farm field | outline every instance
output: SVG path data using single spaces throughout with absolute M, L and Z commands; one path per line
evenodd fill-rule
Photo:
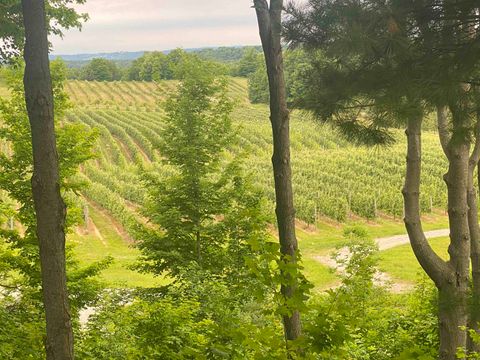
M 391 147 L 354 147 L 348 144 L 332 129 L 314 122 L 307 115 L 293 112 L 292 131 L 292 157 L 297 214 L 298 219 L 312 224 L 322 215 L 342 222 L 352 215 L 371 219 L 383 214 L 398 217 L 402 216 L 402 198 L 400 192 L 403 181 L 405 143 L 401 129 L 396 132 L 398 143 Z M 94 167 L 91 163 L 86 174 L 95 183 L 106 185 L 98 178 L 109 173 L 122 174 L 113 188 L 123 198 L 130 201 L 141 201 L 142 192 L 137 181 L 126 183 L 127 179 L 138 179 L 140 169 L 156 167 L 159 156 L 155 149 L 160 141 L 157 133 L 162 127 L 161 101 L 175 86 L 175 82 L 164 81 L 157 85 L 144 82 L 118 82 L 108 83 L 73 81 L 68 84 L 67 89 L 77 108 L 68 114 L 68 119 L 97 127 L 102 133 L 98 148 L 99 157 Z M 232 147 L 231 152 L 246 154 L 245 162 L 260 187 L 266 189 L 266 195 L 272 200 L 270 168 L 271 145 L 267 106 L 248 104 L 246 80 L 232 79 L 229 92 L 237 99 L 237 106 L 232 116 L 238 132 L 238 140 Z M 445 209 L 444 184 L 440 177 L 446 170 L 446 163 L 442 156 L 438 156 L 440 148 L 435 132 L 424 135 L 424 171 L 427 175 L 422 188 L 422 209 L 426 214 L 434 208 Z
M 291 135 L 296 208 L 299 221 L 298 236 L 303 254 L 306 276 L 321 290 L 337 282 L 337 276 L 326 266 L 315 260 L 315 256 L 329 254 L 333 248 L 343 242 L 343 226 L 339 222 L 346 224 L 361 224 L 367 227 L 372 238 L 405 233 L 402 221 L 402 198 L 400 192 L 403 183 L 404 153 L 405 144 L 402 130 L 397 130 L 398 143 L 389 148 L 352 147 L 328 126 L 316 123 L 306 114 L 293 111 Z M 123 234 L 113 234 L 112 242 L 117 244 L 110 253 L 116 260 L 115 265 L 105 273 L 104 277 L 117 286 L 119 279 L 127 279 L 128 286 L 149 285 L 159 280 L 139 274 L 131 276 L 131 270 L 126 269 L 136 254 L 129 243 L 135 236 L 135 224 L 142 221 L 139 211 L 146 195 L 141 183 L 141 172 L 154 171 L 162 175 L 166 171 L 159 162 L 160 155 L 156 149 L 161 140 L 157 134 L 163 125 L 162 101 L 176 86 L 176 81 L 164 81 L 158 84 L 143 82 L 101 82 L 69 81 L 66 89 L 76 107 L 67 116 L 69 121 L 84 123 L 99 130 L 100 138 L 97 147 L 98 158 L 84 166 L 82 175 L 89 185 L 84 194 L 89 201 L 114 219 L 123 230 Z M 268 107 L 248 103 L 246 80 L 233 78 L 230 82 L 229 90 L 237 105 L 232 115 L 239 139 L 229 150 L 234 154 L 248 154 L 244 162 L 254 181 L 264 192 L 269 201 L 273 221 L 273 185 L 271 175 L 271 132 L 268 120 Z M 440 180 L 446 165 L 440 154 L 436 133 L 428 133 L 424 138 L 425 173 L 429 175 L 422 187 L 422 208 L 425 213 L 425 230 L 446 228 L 444 185 Z M 381 266 L 397 280 L 407 282 L 415 280 L 416 270 L 403 273 L 397 269 L 393 260 L 399 251 L 416 266 L 416 260 L 407 245 L 382 253 Z M 77 243 L 78 252 L 86 259 L 92 250 L 77 234 L 72 240 Z M 131 239 L 122 241 L 125 251 L 118 249 L 118 236 Z M 100 229 L 101 236 L 109 241 L 112 236 L 103 234 Z
M 111 255 L 114 259 L 113 265 L 102 275 L 111 287 L 160 285 L 164 280 L 130 270 L 139 253 L 133 246 L 136 224 L 143 221 L 139 212 L 147 194 L 140 182 L 143 171 L 157 172 L 161 176 L 167 172 L 159 162 L 161 155 L 157 150 L 160 139 L 157 132 L 163 127 L 162 101 L 176 86 L 176 81 L 164 81 L 159 83 L 137 82 L 91 82 L 74 80 L 68 82 L 66 88 L 74 105 L 67 115 L 67 121 L 79 122 L 98 129 L 99 140 L 96 146 L 97 158 L 84 165 L 80 176 L 89 184 L 83 195 L 89 204 L 90 224 L 68 237 L 81 261 L 89 263 Z M 372 238 L 403 234 L 401 188 L 403 184 L 404 154 L 405 143 L 401 129 L 396 132 L 398 142 L 390 148 L 380 147 L 371 148 L 351 146 L 329 127 L 315 122 L 306 114 L 293 111 L 291 128 L 292 158 L 299 241 L 303 256 L 306 276 L 315 284 L 317 290 L 325 289 L 338 281 L 336 274 L 314 258 L 327 255 L 344 241 L 342 228 L 347 224 L 359 224 L 366 227 Z M 273 224 L 273 181 L 271 175 L 271 131 L 268 119 L 269 113 L 267 105 L 250 105 L 247 95 L 247 83 L 245 79 L 231 78 L 229 92 L 236 102 L 233 118 L 238 138 L 229 150 L 234 154 L 242 154 L 249 173 L 256 185 L 264 191 L 269 203 L 271 218 Z M 446 161 L 439 155 L 440 147 L 435 132 L 424 135 L 424 173 L 428 175 L 423 185 L 421 198 L 425 230 L 446 228 L 444 185 L 439 179 L 446 169 Z M 408 245 L 386 251 L 381 253 L 380 268 L 398 281 L 411 282 L 415 280 L 419 267 Z M 409 261 L 408 270 L 399 269 L 395 260 L 400 257 Z M 437 249 L 443 252 L 446 246 L 445 241 L 439 241 Z M 7 91 L 0 85 L 0 93 Z

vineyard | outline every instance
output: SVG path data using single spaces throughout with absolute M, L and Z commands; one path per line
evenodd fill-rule
M 176 82 L 166 81 L 157 84 L 142 82 L 124 82 L 108 83 L 73 81 L 68 83 L 67 89 L 73 102 L 77 105 L 68 115 L 68 121 L 84 123 L 99 130 L 100 138 L 96 150 L 98 157 L 83 167 L 82 176 L 90 184 L 84 195 L 111 213 L 134 238 L 137 224 L 142 222 L 138 210 L 142 205 L 147 194 L 142 186 L 141 175 L 146 171 L 154 171 L 164 177 L 167 170 L 162 167 L 157 149 L 160 141 L 159 132 L 163 125 L 162 99 L 175 89 Z M 312 225 L 321 216 L 343 221 L 351 217 L 374 218 L 382 215 L 401 216 L 403 209 L 401 191 L 404 176 L 405 144 L 402 132 L 398 131 L 398 143 L 391 147 L 355 147 L 350 145 L 328 126 L 316 123 L 306 114 L 294 112 L 292 116 L 292 160 L 297 218 Z M 271 131 L 268 119 L 268 106 L 248 104 L 246 80 L 232 79 L 228 90 L 238 103 L 232 117 L 239 137 L 229 150 L 235 154 L 241 154 L 245 167 L 256 184 L 264 191 L 273 211 L 273 184 L 270 161 L 271 153 Z M 446 163 L 440 154 L 436 133 L 427 133 L 424 137 L 424 180 L 421 198 L 422 211 L 426 213 L 435 209 L 444 209 L 446 203 L 445 190 L 441 175 L 446 171 Z

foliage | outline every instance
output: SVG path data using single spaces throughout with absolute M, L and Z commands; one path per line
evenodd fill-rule
M 243 266 L 243 257 L 247 255 L 250 241 L 261 241 L 265 236 L 266 220 L 262 213 L 263 206 L 262 197 L 251 186 L 241 172 L 241 168 L 235 160 L 228 159 L 226 149 L 229 142 L 233 141 L 230 116 L 232 104 L 226 93 L 226 81 L 217 77 L 202 63 L 185 62 L 178 70 L 182 79 L 177 92 L 168 99 L 165 106 L 166 113 L 165 126 L 161 133 L 160 152 L 164 159 L 162 163 L 172 170 L 167 178 L 159 178 L 157 172 L 148 174 L 146 178 L 149 195 L 144 213 L 160 230 L 151 237 L 142 240 L 140 247 L 146 262 L 144 267 L 158 274 L 166 270 L 177 276 L 182 268 L 194 262 L 201 268 L 216 273 L 231 274 L 232 278 L 241 279 L 241 270 Z
M 261 47 L 257 46 L 240 46 L 236 47 L 227 47 L 209 48 L 205 48 L 191 51 L 196 54 L 200 57 L 209 60 L 226 63 L 234 63 L 233 71 L 236 71 L 237 63 L 243 59 L 246 55 L 252 51 L 259 52 L 261 51 Z
M 232 74 L 234 76 L 247 77 L 256 71 L 258 67 L 258 59 L 262 57 L 260 52 L 255 48 L 248 48 L 244 53 L 242 57 L 237 64 L 235 69 Z
M 157 290 L 132 293 L 128 292 L 110 293 L 106 294 L 88 324 L 79 336 L 77 355 L 79 359 L 139 359 L 150 358 L 173 359 L 286 359 L 281 332 L 281 324 L 269 315 L 264 313 L 260 305 L 246 300 L 219 278 L 207 279 L 203 271 L 198 272 L 190 268 L 193 272 L 185 275 L 194 283 L 172 287 L 162 291 Z
M 11 93 L 10 100 L 0 100 L 0 116 L 2 123 L 0 130 L 0 138 L 8 144 L 8 151 L 0 154 L 0 187 L 5 193 L 11 204 L 10 213 L 18 224 L 14 229 L 0 229 L 0 262 L 2 298 L 0 302 L 0 314 L 8 312 L 10 317 L 6 324 L 4 336 L 19 335 L 10 339 L 6 346 L 0 346 L 0 357 L 7 359 L 26 358 L 41 358 L 44 352 L 42 339 L 44 326 L 40 288 L 41 284 L 40 275 L 39 253 L 36 232 L 36 222 L 30 181 L 33 165 L 30 129 L 27 115 L 21 78 L 22 72 L 20 63 L 17 69 L 13 70 L 9 82 Z M 81 213 L 77 205 L 78 199 L 75 195 L 82 187 L 82 183 L 75 181 L 73 177 L 82 163 L 93 157 L 92 147 L 96 139 L 96 132 L 80 124 L 63 124 L 57 120 L 57 134 L 60 165 L 61 189 L 68 208 L 66 226 L 67 232 L 81 220 Z M 67 256 L 68 284 L 74 316 L 79 309 L 93 301 L 100 284 L 92 278 L 109 264 L 109 258 L 81 269 L 69 250 Z M 55 119 L 61 119 L 69 105 L 68 97 L 62 88 L 66 70 L 62 62 L 55 61 L 51 63 L 55 108 Z
M 458 105 L 470 103 L 476 91 L 468 91 L 462 84 L 477 81 L 479 50 L 475 45 L 479 33 L 469 30 L 472 22 L 478 21 L 477 4 L 473 1 L 467 0 L 459 4 L 439 3 L 433 0 L 419 4 L 407 1 L 382 1 L 372 0 L 361 2 L 318 0 L 309 0 L 305 6 L 288 5 L 284 34 L 291 45 L 305 49 L 309 54 L 310 72 L 303 79 L 305 89 L 298 101 L 300 107 L 312 111 L 320 120 L 329 120 L 340 128 L 350 139 L 371 144 L 390 143 L 393 139 L 388 128 L 403 126 L 408 118 L 425 116 L 431 109 L 439 104 L 456 104 L 451 110 L 460 115 Z M 473 123 L 466 120 L 476 111 L 469 107 L 467 117 L 463 116 L 461 128 L 473 134 Z
M 345 235 L 349 241 L 346 248 L 342 248 L 341 253 L 336 255 L 339 267 L 342 271 L 342 282 L 339 288 L 326 291 L 328 295 L 316 297 L 309 305 L 311 310 L 306 315 L 305 331 L 313 350 L 317 352 L 320 359 L 373 359 L 377 360 L 388 359 L 434 359 L 438 340 L 436 329 L 437 324 L 435 306 L 436 293 L 431 283 L 422 282 L 414 293 L 403 295 L 393 295 L 374 283 L 377 262 L 375 246 L 363 229 L 358 227 L 346 228 Z
M 95 58 L 90 61 L 86 66 L 81 69 L 80 74 L 80 79 L 91 81 L 110 81 L 119 80 L 121 76 L 116 64 L 113 61 L 101 58 Z
M 131 359 L 154 358 L 176 359 L 197 358 L 207 344 L 205 333 L 211 323 L 206 320 L 197 321 L 195 318 L 198 312 L 199 304 L 193 301 L 186 299 L 179 303 L 169 298 L 159 299 L 152 301 L 145 301 L 138 298 L 130 299 L 124 295 L 113 294 L 108 296 L 89 322 L 88 329 L 79 340 L 79 350 L 77 355 L 79 359 L 99 359 L 124 358 Z M 129 304 L 124 300 L 129 299 Z
M 268 104 L 269 102 L 269 97 L 268 80 L 265 62 L 263 56 L 257 56 L 256 61 L 256 68 L 253 72 L 249 73 L 248 80 L 248 95 L 250 102 L 255 104 L 259 103 Z
M 194 53 L 188 53 L 181 49 L 176 49 L 166 54 L 158 51 L 145 53 L 144 55 L 137 59 L 126 69 L 125 78 L 127 80 L 147 81 L 149 82 L 153 81 L 157 82 L 163 80 L 179 79 L 176 69 L 184 62 L 197 62 L 207 64 L 215 68 L 222 73 L 226 73 L 227 69 L 222 64 L 216 63 L 210 60 L 206 60 Z
M 86 327 L 79 333 L 77 355 L 81 359 L 115 359 L 119 358 L 138 359 L 147 358 L 198 359 L 287 359 L 281 336 L 281 325 L 273 316 L 272 299 L 262 302 L 251 296 L 245 296 L 215 275 L 205 276 L 205 271 L 194 266 L 186 269 L 180 274 L 181 282 L 167 288 L 138 291 L 107 292 Z M 346 270 L 340 287 L 311 299 L 305 318 L 305 334 L 304 345 L 307 350 L 302 359 L 352 359 L 362 360 L 413 359 L 434 360 L 438 339 L 436 328 L 435 303 L 436 293 L 431 282 L 421 282 L 413 293 L 401 295 L 391 294 L 374 284 L 375 249 L 363 227 L 350 227 L 345 232 L 346 240 L 352 240 L 350 261 L 341 261 Z
M 480 359 L 480 355 L 479 353 L 475 351 L 471 352 L 467 352 L 465 348 L 459 348 L 456 355 L 458 360 L 459 359 L 467 359 L 476 360 Z M 480 344 L 480 334 L 474 329 L 467 329 L 468 336 L 469 336 L 474 344 Z
M 16 0 L 3 0 L 0 9 L 0 64 L 10 61 L 11 59 L 20 54 L 24 41 L 24 33 L 21 12 L 21 2 Z M 48 30 L 50 34 L 62 36 L 62 29 L 77 28 L 81 28 L 82 21 L 86 21 L 89 17 L 85 14 L 81 14 L 77 13 L 74 7 L 77 4 L 83 4 L 86 0 L 54 0 L 50 1 L 46 1 L 46 13 L 49 26 Z
M 284 68 L 287 93 L 287 99 L 291 106 L 295 107 L 298 100 L 304 97 L 305 78 L 311 71 L 310 65 L 307 54 L 304 51 L 296 49 L 297 50 L 288 50 L 284 51 Z M 252 103 L 269 103 L 269 96 L 268 81 L 265 62 L 263 55 L 257 55 L 256 58 L 251 60 L 251 71 L 247 72 L 248 80 L 248 88 L 249 98 Z
M 152 53 L 147 53 L 141 57 L 133 61 L 132 65 L 127 70 L 126 76 L 128 80 L 158 81 L 162 79 L 172 79 L 173 77 L 172 65 L 167 56 L 161 52 L 150 52 Z

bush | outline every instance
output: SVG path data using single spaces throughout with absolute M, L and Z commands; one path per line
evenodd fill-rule
M 313 352 L 317 353 L 320 359 L 338 360 L 343 359 L 376 360 L 399 359 L 434 359 L 438 348 L 437 323 L 435 308 L 436 295 L 433 285 L 425 280 L 418 285 L 415 291 L 410 294 L 396 295 L 377 285 L 373 280 L 376 269 L 376 248 L 363 227 L 354 226 L 346 229 L 345 235 L 349 240 L 348 250 L 350 254 L 348 259 L 338 260 L 343 269 L 342 283 L 337 289 L 327 291 L 326 295 L 315 298 L 309 305 L 310 309 L 305 318 L 305 333 Z

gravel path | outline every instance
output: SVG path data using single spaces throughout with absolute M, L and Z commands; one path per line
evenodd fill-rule
M 375 240 L 377 244 L 380 251 L 385 250 L 402 245 L 409 243 L 409 238 L 407 234 L 399 235 L 389 237 L 379 238 Z M 448 236 L 449 234 L 449 229 L 442 229 L 440 230 L 428 231 L 424 233 L 427 239 Z
M 408 291 L 412 289 L 412 284 L 394 282 L 388 274 L 377 270 L 376 274 L 374 276 L 374 281 L 377 285 L 388 286 L 392 292 L 397 293 Z M 382 251 L 409 243 L 409 238 L 407 234 L 399 235 L 375 239 L 376 242 L 380 251 Z M 335 269 L 339 272 L 344 271 L 330 256 L 314 256 L 315 260 L 331 268 Z M 449 234 L 449 229 L 443 229 L 430 231 L 424 233 L 427 239 L 448 236 Z M 347 260 L 350 255 L 347 248 L 343 248 L 339 250 L 339 256 Z

